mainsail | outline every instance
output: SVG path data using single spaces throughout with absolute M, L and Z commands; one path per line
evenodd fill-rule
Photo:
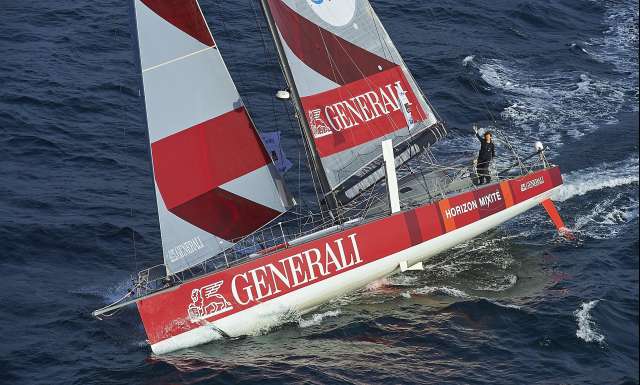
M 380 140 L 393 139 L 396 151 L 397 162 L 402 163 L 414 155 L 424 146 L 433 143 L 445 135 L 444 127 L 438 120 L 371 6 L 368 0 L 265 0 L 267 10 L 277 29 L 277 36 L 283 48 L 285 61 L 294 80 L 296 88 L 314 145 L 324 171 L 329 189 L 334 190 L 339 200 L 347 201 L 383 177 Z
M 291 204 L 291 199 L 244 106 L 219 52 L 196 0 L 134 0 L 134 7 L 154 178 L 165 265 L 168 274 L 176 273 L 199 263 L 231 246 L 234 239 L 250 234 L 283 213 Z

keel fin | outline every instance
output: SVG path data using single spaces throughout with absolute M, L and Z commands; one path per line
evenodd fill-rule
M 545 199 L 541 204 L 545 209 L 548 214 L 561 235 L 565 238 L 569 240 L 575 240 L 575 237 L 571 231 L 566 227 L 555 206 L 553 202 L 549 199 Z

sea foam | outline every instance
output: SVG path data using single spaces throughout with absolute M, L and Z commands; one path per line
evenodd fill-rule
M 319 325 L 325 318 L 330 317 L 335 317 L 341 314 L 341 310 L 331 310 L 326 312 L 313 314 L 310 318 L 306 319 L 302 318 L 299 319 L 298 323 L 301 328 L 304 328 Z
M 598 331 L 597 326 L 593 320 L 590 313 L 593 308 L 598 304 L 599 300 L 593 300 L 593 301 L 582 303 L 581 307 L 574 312 L 577 321 L 578 327 L 576 334 L 577 337 L 587 342 L 595 342 L 602 343 L 605 339 L 604 335 L 600 334 Z
M 571 198 L 586 194 L 592 191 L 621 186 L 639 182 L 639 162 L 638 158 L 631 158 L 626 160 L 610 163 L 604 163 L 598 166 L 572 172 L 563 176 L 564 182 L 562 187 L 553 195 L 552 199 L 559 201 L 565 201 Z

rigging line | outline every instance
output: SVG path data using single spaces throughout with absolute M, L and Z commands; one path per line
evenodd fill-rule
M 268 54 L 267 44 L 265 38 L 261 25 L 259 21 L 260 19 L 252 1 L 250 1 L 251 6 L 254 13 L 254 17 L 256 22 L 256 26 L 259 31 L 265 57 L 265 62 L 269 61 L 269 64 L 278 69 L 279 66 L 272 56 Z M 298 151 L 298 192 L 299 190 L 298 198 L 302 200 L 307 206 L 309 206 L 305 198 L 302 197 L 301 188 L 301 181 L 300 177 L 302 169 L 300 159 L 300 151 Z M 315 179 L 312 172 L 311 175 L 317 202 L 319 207 L 321 207 L 320 199 L 318 193 Z M 277 126 L 277 116 L 275 104 L 275 100 L 271 98 L 274 122 Z M 277 80 L 274 72 L 270 72 L 274 86 Z M 283 107 L 286 115 L 290 117 L 286 102 Z M 287 119 L 287 120 L 291 129 L 295 131 L 291 119 Z M 309 161 L 309 155 L 305 147 L 305 155 L 307 158 L 308 163 Z M 298 150 L 300 146 L 300 141 L 298 135 L 296 135 L 297 138 Z M 300 132 L 301 136 L 302 132 Z
M 442 121 L 441 117 L 437 111 L 430 102 L 426 94 L 418 84 L 415 80 L 412 73 L 408 68 L 402 56 L 399 52 L 397 48 L 393 42 L 391 42 L 395 52 L 399 58 L 403 67 L 411 78 L 418 89 L 418 91 L 422 96 L 429 107 L 434 114 L 437 120 Z M 371 10 L 372 17 L 374 17 L 377 24 L 379 24 L 386 36 L 390 36 L 388 32 L 373 9 L 373 8 L 369 2 L 369 6 Z
M 336 75 L 334 68 L 337 69 L 337 75 L 339 75 L 341 80 L 346 84 L 346 82 L 338 67 L 333 59 L 333 56 L 329 54 L 328 47 L 325 40 L 324 35 L 320 26 L 316 25 L 320 34 L 327 58 L 330 60 L 332 69 L 335 77 Z M 361 76 L 363 80 L 365 80 L 369 86 L 369 90 L 374 91 L 372 87 L 372 83 L 364 73 L 339 40 L 335 38 L 335 40 L 340 46 L 342 50 L 352 63 L 355 69 L 357 69 Z M 395 122 L 387 115 L 384 117 L 391 122 L 396 131 L 399 128 L 395 126 Z M 372 130 L 368 122 L 365 121 L 364 123 L 370 133 L 375 134 L 375 131 Z M 354 97 L 351 91 L 347 90 L 350 96 Z
M 370 2 L 369 5 L 368 10 L 371 18 L 376 31 L 376 33 L 381 44 L 380 44 L 383 49 L 383 53 L 386 48 L 389 54 L 388 57 L 390 61 L 393 61 L 393 57 L 391 49 L 389 48 L 387 43 L 381 36 L 378 26 L 374 17 L 373 16 L 373 12 L 375 12 Z
M 522 168 L 522 162 L 518 154 L 515 149 L 511 144 L 506 134 L 500 134 L 500 136 L 504 136 L 505 141 L 510 150 L 515 157 L 517 162 L 519 163 L 521 170 Z M 498 123 L 495 117 L 490 110 L 488 105 L 482 97 L 481 99 L 484 107 L 490 118 L 492 122 L 496 125 L 497 131 L 502 131 L 497 127 Z M 471 76 L 470 83 L 476 94 L 481 95 L 478 87 L 474 79 Z
M 354 157 L 355 159 L 344 166 L 339 170 L 343 171 L 350 167 L 356 160 L 361 158 L 366 155 L 360 151 L 351 150 L 351 154 L 356 153 Z M 337 41 L 341 46 L 346 55 L 350 58 L 355 67 L 361 74 L 363 79 L 365 79 L 370 85 L 371 83 L 358 66 L 353 59 L 345 49 L 339 41 Z M 421 130 L 415 130 L 418 131 L 416 134 L 412 134 L 410 129 L 406 126 L 409 132 L 409 138 L 405 140 L 410 140 L 412 136 L 417 136 L 423 131 L 430 128 L 429 125 Z M 416 155 L 413 154 L 414 147 L 409 145 L 409 159 Z M 395 125 L 395 122 L 388 116 L 385 117 L 391 122 L 393 127 L 396 128 L 393 132 L 399 131 Z M 321 36 L 323 37 L 323 43 L 325 46 L 325 51 L 327 52 L 327 56 L 330 60 L 334 59 L 328 54 L 328 50 L 324 41 L 324 38 L 321 32 Z M 369 130 L 372 134 L 373 132 L 366 121 L 365 124 Z M 373 150 L 368 152 L 370 154 L 374 152 Z M 340 73 L 341 78 L 342 78 L 344 82 L 344 79 Z M 382 134 L 386 137 L 388 134 Z M 435 139 L 438 139 L 437 134 Z M 353 94 L 348 91 L 351 95 Z M 334 68 L 334 65 L 331 66 Z
M 138 271 L 139 265 L 137 258 L 137 252 L 135 240 L 135 231 L 132 225 L 131 229 L 132 235 L 133 254 L 135 271 Z M 132 221 L 133 219 L 133 205 L 131 204 L 132 200 L 131 185 L 127 182 L 127 193 L 129 204 L 129 214 Z M 126 125 L 123 125 L 123 139 L 124 143 L 123 150 L 126 156 L 127 149 L 131 146 L 127 143 L 126 136 Z M 124 116 L 124 106 L 121 106 L 121 109 Z M 122 86 L 119 87 L 120 92 L 124 94 L 122 91 Z M 129 164 L 129 170 L 131 170 L 131 166 Z
M 326 43 L 324 40 L 324 35 L 320 26 L 316 24 L 316 28 L 317 28 L 325 50 L 325 54 L 329 60 L 331 64 L 331 71 L 333 72 L 333 76 L 336 77 L 336 75 L 340 76 L 344 83 L 344 79 L 338 68 L 333 61 Z M 342 203 L 338 199 L 334 199 L 334 200 L 339 208 L 343 207 Z M 329 186 L 330 191 L 327 191 L 324 195 L 326 200 L 327 195 L 332 193 L 333 189 Z M 324 167 L 321 159 L 320 163 L 320 167 Z M 351 92 L 347 91 L 350 95 L 351 95 Z M 354 152 L 349 152 L 352 153 Z
M 142 73 L 148 72 L 164 66 L 187 58 L 201 53 L 212 49 L 217 49 L 217 45 L 207 47 L 197 51 L 178 57 L 164 62 L 159 64 L 142 69 Z
M 302 181 L 303 161 L 302 163 L 303 156 L 301 156 L 300 148 L 302 147 L 304 150 L 304 157 L 307 162 L 307 168 L 309 171 L 309 176 L 311 176 L 312 185 L 316 198 L 316 202 L 319 208 L 321 208 L 320 199 L 316 186 L 316 182 L 314 178 L 314 173 L 309 169 L 310 163 L 309 155 L 304 145 L 305 144 L 301 144 L 300 138 L 296 133 L 296 137 L 298 160 L 298 187 L 299 197 L 303 203 L 306 209 L 311 210 L 313 207 L 302 193 Z M 292 131 L 295 131 L 292 121 L 288 119 Z M 289 113 L 287 110 L 287 114 Z
M 338 78 L 338 76 L 344 80 L 342 76 L 333 59 L 328 53 L 328 48 L 325 39 L 324 35 L 318 26 L 321 38 L 325 47 L 325 51 L 327 56 L 331 61 L 332 66 L 331 66 L 334 76 Z M 348 56 L 355 67 L 360 73 L 367 83 L 369 83 L 369 88 L 372 89 L 370 80 L 365 77 L 362 71 L 349 54 L 341 44 L 341 48 Z M 394 128 L 397 129 L 393 131 L 398 131 L 395 123 L 389 116 L 385 116 L 391 123 Z M 369 130 L 369 131 L 373 133 L 372 127 L 368 124 L 364 124 Z M 361 155 L 363 154 L 355 153 L 355 151 L 351 151 L 353 154 L 354 152 L 356 156 Z M 342 169 L 345 170 L 344 166 Z M 335 72 L 337 68 L 337 73 Z M 413 150 L 412 148 L 409 150 Z
M 301 167 L 302 167 L 300 150 L 298 147 L 297 151 L 297 155 L 298 165 L 297 164 L 298 171 L 297 176 L 298 174 L 298 196 L 302 201 L 302 202 L 306 204 L 305 200 L 302 196 L 302 192 L 301 177 L 302 172 Z M 298 217 L 298 228 L 302 227 L 301 226 L 301 221 L 302 221 L 300 217 Z
M 213 3 L 219 9 L 214 13 L 220 16 L 220 23 L 222 26 L 222 32 L 227 38 L 231 39 L 231 34 L 230 34 L 224 19 L 224 13 L 222 7 L 219 1 L 214 0 Z M 253 125 L 253 120 L 248 112 L 252 110 L 251 106 L 250 108 L 251 103 L 247 97 L 246 99 L 240 94 L 239 90 L 236 90 L 242 104 L 246 107 L 247 113 Z M 225 69 L 229 72 L 229 76 L 235 88 L 237 89 L 236 81 L 233 78 L 228 68 L 227 67 L 221 52 L 218 50 L 221 58 L 224 64 Z M 206 19 L 203 12 L 201 10 L 201 14 L 203 18 L 212 37 L 213 35 Z M 254 125 L 257 132 L 257 126 Z M 199 2 L 198 3 L 198 7 L 200 7 Z M 218 45 L 216 42 L 216 46 Z
M 304 148 L 305 156 L 307 163 L 307 167 L 309 171 L 311 178 L 312 184 L 316 198 L 316 201 L 322 215 L 322 208 L 320 196 L 318 190 L 319 186 L 315 183 L 321 184 L 316 179 L 315 173 L 312 171 L 311 158 L 310 150 L 307 147 L 306 141 L 303 142 L 301 146 L 300 139 L 303 138 L 304 133 L 301 124 L 297 124 L 298 128 L 298 135 L 296 135 L 298 151 L 300 147 Z M 290 105 L 285 102 L 285 109 L 287 113 L 287 116 L 297 116 L 295 109 L 292 111 L 289 110 Z M 289 122 L 290 128 L 295 132 L 295 126 L 291 119 L 287 119 Z M 299 189 L 301 189 L 301 183 L 299 183 Z M 300 172 L 303 169 L 299 168 Z
M 358 65 L 353 58 L 349 53 L 344 47 L 340 41 L 336 39 L 336 41 L 340 46 L 345 54 L 350 60 L 354 66 L 358 71 L 362 77 L 362 79 L 366 81 L 369 86 L 369 90 L 374 91 L 373 84 Z M 396 126 L 395 122 L 389 115 L 385 115 L 385 117 L 392 125 L 394 129 L 394 132 L 401 128 Z M 372 129 L 368 122 L 365 122 L 365 126 L 368 128 L 371 133 L 376 133 Z M 323 37 L 323 44 L 328 51 L 326 43 Z M 333 63 L 333 58 L 327 54 L 327 55 Z M 346 91 L 353 97 L 354 97 L 352 93 L 348 90 Z M 343 83 L 344 79 L 340 73 Z M 400 103 L 399 98 L 398 100 L 398 106 Z
M 319 187 L 316 183 L 316 178 L 315 174 L 312 170 L 310 149 L 307 147 L 309 146 L 305 141 L 303 144 L 303 148 L 304 148 L 307 160 L 307 165 L 311 175 L 312 183 L 316 197 L 320 213 L 324 220 L 324 214 L 322 208 L 322 204 L 318 190 L 318 187 L 322 188 L 320 181 L 318 181 Z M 301 137 L 304 135 L 302 125 L 298 124 Z M 298 115 L 297 114 L 294 110 L 294 115 Z M 320 167 L 323 167 L 321 163 L 320 162 Z M 325 196 L 323 193 L 323 197 Z
M 129 289 L 127 293 L 120 298 L 113 302 L 101 308 L 95 310 L 94 313 L 96 313 L 109 308 L 118 304 L 122 302 L 134 294 L 136 289 L 140 288 L 140 284 L 136 283 L 131 289 Z M 104 315 L 107 317 L 114 315 L 117 313 L 110 313 Z M 116 308 L 116 312 L 118 311 Z
M 271 57 L 268 53 L 267 46 L 265 38 L 258 13 L 255 6 L 254 7 L 253 1 L 249 1 L 251 7 L 254 15 L 255 25 L 263 48 L 265 68 L 269 68 L 274 64 L 271 60 L 270 61 Z M 271 97 L 271 103 L 273 118 L 274 127 L 277 127 L 278 120 L 277 122 L 276 102 L 275 98 Z M 272 82 L 272 84 L 275 88 L 276 81 L 276 77 L 274 72 L 270 71 L 265 71 L 269 73 L 264 75 L 268 78 L 270 73 Z
M 272 66 L 278 67 L 278 64 L 273 60 L 273 56 L 269 55 L 264 33 L 257 10 L 252 1 L 250 3 L 254 16 L 255 23 L 262 45 L 264 56 L 265 67 L 268 68 Z M 298 198 L 304 203 L 308 205 L 305 198 L 302 197 L 301 188 L 301 158 L 299 148 L 300 142 L 298 138 L 297 142 L 298 144 L 298 189 Z M 276 100 L 272 96 L 271 101 L 274 127 L 277 127 L 278 121 L 277 115 Z M 277 80 L 275 72 L 267 71 L 271 76 L 272 85 L 276 87 Z M 289 116 L 286 105 L 283 108 L 286 116 Z M 293 128 L 291 120 L 287 119 L 291 128 Z M 315 186 L 315 182 L 312 178 L 312 182 Z M 316 196 L 317 198 L 317 191 Z
M 497 120 L 496 119 L 490 110 L 488 105 L 484 98 L 481 98 L 482 104 L 490 118 L 490 119 L 493 123 L 497 124 Z M 470 77 L 470 83 L 475 92 L 479 95 L 481 95 L 481 94 L 477 85 L 473 77 Z
M 518 153 L 512 145 L 506 134 L 504 134 L 502 130 L 498 127 L 498 123 L 495 117 L 490 110 L 486 101 L 482 99 L 483 104 L 486 111 L 494 125 L 494 129 L 498 132 L 498 136 L 502 137 L 505 141 L 510 151 L 514 156 L 520 167 L 522 169 L 523 165 Z M 470 77 L 470 82 L 475 92 L 480 95 L 479 89 L 474 79 Z
M 299 116 L 298 111 L 298 105 L 294 106 L 294 112 L 293 116 L 297 119 L 300 133 L 300 137 L 305 138 L 305 154 L 306 152 L 308 166 L 312 177 L 312 181 L 316 195 L 317 202 L 322 214 L 322 206 L 320 198 L 318 194 L 318 188 L 321 189 L 325 198 L 323 182 L 321 179 L 321 173 L 325 171 L 322 169 L 316 169 L 316 160 L 313 151 L 315 150 L 310 147 L 314 143 L 310 143 L 309 136 L 306 135 L 304 127 L 303 127 L 306 120 L 305 116 Z M 271 29 L 271 23 L 268 19 L 269 26 L 274 42 L 276 50 L 278 50 L 279 61 L 281 62 L 279 66 L 286 81 L 288 79 L 290 74 L 293 79 L 293 74 L 288 73 L 282 62 L 287 60 L 286 57 L 281 57 L 279 50 L 280 37 L 278 33 L 277 26 Z M 300 113 L 304 114 L 304 111 L 301 105 L 301 100 L 295 100 L 300 106 Z M 321 168 L 323 167 L 318 156 L 318 167 Z M 293 90 L 297 95 L 297 89 Z M 319 186 L 316 185 L 316 179 Z M 288 82 L 287 86 L 291 86 Z M 292 78 L 293 83 L 295 83 Z
M 368 79 L 352 57 L 342 45 L 340 41 L 336 39 L 336 41 L 340 46 L 345 54 L 351 61 L 362 77 L 367 83 L 371 91 L 373 91 L 372 82 Z M 330 60 L 332 69 L 334 68 L 338 68 L 337 73 L 342 81 L 346 83 L 344 78 L 332 57 L 328 52 L 328 48 L 321 29 L 317 26 L 319 30 L 325 50 L 327 58 Z M 353 154 L 354 160 L 339 169 L 340 171 L 344 171 L 356 161 L 356 159 L 361 159 L 366 155 L 359 151 L 361 150 L 349 149 L 350 153 Z M 378 135 L 375 137 L 386 136 L 389 134 L 383 133 L 379 135 L 376 131 L 372 129 L 371 125 L 365 120 L 364 125 L 372 135 Z M 394 129 L 392 132 L 397 132 L 399 129 L 389 115 L 385 115 L 385 118 L 389 121 Z M 350 96 L 354 97 L 350 90 L 346 89 Z M 398 98 L 398 105 L 400 102 Z M 409 135 L 411 135 L 410 130 L 409 131 Z M 374 151 L 368 151 L 371 153 Z M 334 71 L 334 76 L 336 75 Z
M 505 142 L 516 159 L 516 161 L 521 169 L 522 171 L 524 166 L 522 161 L 519 155 L 513 146 L 512 146 L 507 134 L 500 128 L 496 126 L 496 127 L 493 128 L 499 133 L 499 135 Z
M 339 40 L 336 39 L 336 41 L 340 46 L 347 57 L 350 59 L 354 66 L 360 73 L 362 77 L 369 85 L 370 90 L 374 90 L 371 87 L 371 81 L 366 77 L 361 69 L 354 60 L 349 53 L 344 47 Z M 423 92 L 417 85 L 414 78 L 410 71 L 407 70 L 411 79 L 418 90 L 419 93 L 423 98 L 428 107 L 434 112 L 436 119 L 441 120 L 437 114 L 434 108 L 431 106 Z M 319 30 L 325 47 L 325 51 L 327 52 L 327 57 L 333 62 L 332 57 L 328 53 L 328 49 L 321 30 Z M 395 129 L 394 128 L 393 132 L 399 131 L 394 122 L 388 114 L 385 118 L 390 121 L 392 125 Z M 351 150 L 351 154 L 356 153 L 356 158 L 360 158 L 364 155 L 358 150 L 357 154 L 355 150 Z M 436 135 L 436 140 L 440 139 L 445 136 L 441 134 L 439 129 L 436 128 L 438 135 Z M 341 170 L 344 170 L 356 161 L 355 160 L 341 168 Z M 409 149 L 410 158 L 416 155 L 412 155 L 413 149 L 412 145 Z M 427 126 L 417 132 L 419 133 L 432 127 L 424 125 Z M 418 134 L 412 134 L 407 124 L 407 129 L 409 133 L 408 137 Z M 371 133 L 373 133 L 367 121 L 364 125 L 368 128 Z M 406 68 L 406 64 L 399 54 L 402 65 Z M 384 31 L 384 26 L 380 23 L 383 29 Z M 382 134 L 386 137 L 388 134 Z M 404 68 L 400 68 L 405 72 Z M 398 105 L 400 102 L 398 98 Z M 343 81 L 342 75 L 340 74 Z M 332 68 L 334 67 L 332 64 Z M 427 119 L 425 118 L 423 121 Z

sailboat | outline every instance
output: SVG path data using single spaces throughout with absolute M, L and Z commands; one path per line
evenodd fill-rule
M 128 305 L 136 304 L 153 353 L 162 354 L 222 339 L 250 335 L 278 324 L 287 314 L 306 314 L 332 299 L 354 291 L 391 274 L 423 269 L 422 262 L 486 231 L 542 203 L 559 230 L 567 231 L 550 197 L 562 184 L 561 171 L 544 158 L 545 147 L 537 141 L 535 151 L 525 158 L 514 155 L 515 164 L 493 173 L 493 182 L 479 186 L 469 163 L 440 165 L 418 160 L 448 133 L 445 125 L 417 84 L 368 0 L 259 0 L 287 87 L 276 95 L 291 106 L 298 123 L 317 199 L 317 213 L 301 214 L 249 114 L 228 71 L 197 0 L 132 0 L 141 72 L 164 262 L 139 272 L 131 290 L 121 299 L 92 313 L 100 319 Z M 401 167 L 410 170 L 399 177 Z

